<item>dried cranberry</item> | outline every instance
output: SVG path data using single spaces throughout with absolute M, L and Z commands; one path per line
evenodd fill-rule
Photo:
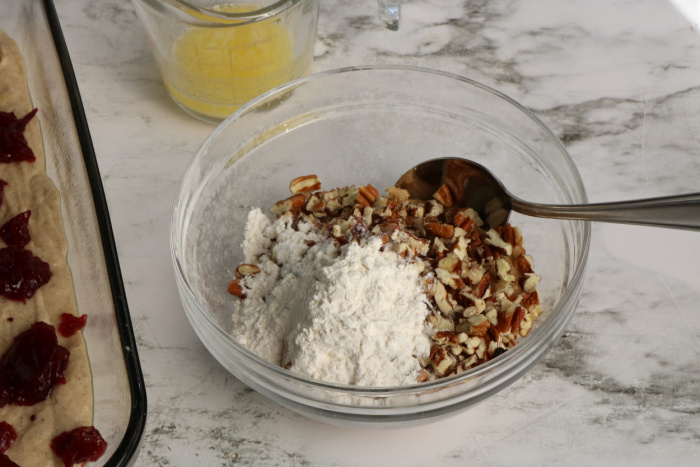
M 35 292 L 49 281 L 52 275 L 48 264 L 32 254 L 30 251 L 9 246 L 4 248 L 0 249 L 0 294 L 11 300 L 20 301 L 24 302 L 33 296 Z
M 36 108 L 20 119 L 15 116 L 14 112 L 0 112 L 0 162 L 20 162 L 24 161 L 31 162 L 35 161 L 34 151 L 30 148 L 24 135 L 24 129 L 32 118 L 36 115 L 37 109 Z
M 4 197 L 4 187 L 8 185 L 8 183 L 1 179 L 0 180 L 0 206 L 2 206 L 2 204 Z
M 36 322 L 27 330 L 15 337 L 10 346 L 0 359 L 0 408 L 9 403 L 22 406 L 33 405 L 46 399 L 57 384 L 65 382 L 63 374 L 67 366 L 70 353 L 66 348 L 58 345 L 54 326 L 43 322 Z
M 63 337 L 69 337 L 73 335 L 78 331 L 84 328 L 86 324 L 87 319 L 87 315 L 76 316 L 72 314 L 66 313 L 61 314 L 61 322 L 58 326 L 58 330 Z
M 11 445 L 17 438 L 17 434 L 15 430 L 12 425 L 4 421 L 0 421 L 0 454 L 5 453 L 9 449 Z
M 32 150 L 28 145 L 24 135 L 25 127 L 37 112 L 36 108 L 26 114 L 22 119 L 18 119 L 13 112 L 0 112 L 0 163 L 6 163 L 26 161 L 32 162 L 36 159 Z
M 28 228 L 28 222 L 32 211 L 28 210 L 19 214 L 8 221 L 0 228 L 0 236 L 7 245 L 16 247 L 22 249 L 28 244 L 31 239 Z
M 54 438 L 51 443 L 51 447 L 54 452 L 63 462 L 65 467 L 71 467 L 76 464 L 81 464 L 85 462 L 93 462 L 98 460 L 104 453 L 107 447 L 107 443 L 102 437 L 97 429 L 91 426 L 84 426 L 62 433 Z
M 20 467 L 20 466 L 11 460 L 4 454 L 0 454 L 0 467 Z

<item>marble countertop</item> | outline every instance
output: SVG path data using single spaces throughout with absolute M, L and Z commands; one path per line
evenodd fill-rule
M 383 431 L 370 431 L 333 427 L 305 419 L 253 392 L 225 371 L 204 348 L 190 326 L 178 298 L 169 251 L 169 227 L 172 202 L 185 167 L 214 127 L 187 116 L 168 97 L 131 3 L 123 0 L 56 0 L 56 5 L 78 80 L 106 192 L 149 398 L 148 422 L 138 465 L 234 465 L 257 465 L 569 465 L 694 465 L 700 452 L 700 233 L 614 225 L 594 225 L 588 272 L 580 305 L 570 326 L 551 353 L 525 377 L 476 408 L 446 420 L 421 427 Z M 405 0 L 400 31 L 392 33 L 381 26 L 373 0 L 322 0 L 313 71 L 371 63 L 412 64 L 460 74 L 498 89 L 533 110 L 561 138 L 577 164 L 592 202 L 700 191 L 700 4 L 693 0 L 504 0 Z

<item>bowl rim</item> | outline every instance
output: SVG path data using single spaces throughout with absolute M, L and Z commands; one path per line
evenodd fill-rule
M 586 191 L 581 176 L 570 155 L 558 137 L 530 110 L 501 92 L 471 79 L 450 72 L 409 65 L 361 65 L 339 68 L 311 74 L 276 87 L 245 104 L 219 124 L 205 140 L 186 168 L 178 189 L 172 209 L 170 240 L 171 255 L 178 283 L 184 286 L 184 291 L 197 307 L 200 315 L 217 335 L 234 347 L 240 357 L 283 379 L 292 380 L 301 385 L 325 391 L 341 393 L 345 395 L 380 397 L 409 395 L 415 393 L 433 392 L 461 384 L 466 380 L 482 378 L 495 371 L 518 366 L 519 356 L 531 353 L 526 351 L 539 348 L 538 342 L 548 340 L 553 327 L 565 328 L 575 311 L 575 302 L 571 308 L 570 313 L 559 320 L 548 320 L 537 328 L 536 332 L 507 352 L 483 364 L 459 374 L 437 380 L 401 386 L 360 386 L 326 382 L 295 373 L 268 362 L 237 342 L 210 316 L 209 312 L 196 298 L 183 267 L 183 263 L 178 254 L 178 242 L 183 239 L 178 227 L 183 214 L 180 208 L 186 192 L 187 181 L 195 171 L 198 161 L 207 155 L 210 144 L 229 126 L 260 105 L 307 83 L 335 75 L 371 71 L 394 71 L 435 75 L 454 80 L 479 89 L 509 104 L 539 126 L 562 154 L 567 166 L 575 180 L 582 202 L 588 202 Z M 589 221 L 571 220 L 573 231 L 580 237 L 581 249 L 575 242 L 572 246 L 573 251 L 578 252 L 569 283 L 550 312 L 561 317 L 561 305 L 570 302 L 577 285 L 582 283 L 586 268 L 590 246 L 591 228 Z M 370 408 L 375 410 L 397 408 L 390 406 Z M 476 385 L 468 388 L 467 393 L 480 387 Z M 370 407 L 353 405 L 366 410 Z
M 182 23 L 201 28 L 226 28 L 247 25 L 254 22 L 261 21 L 276 17 L 298 4 L 306 0 L 274 0 L 268 5 L 244 12 L 229 12 L 217 10 L 212 7 L 197 6 L 190 0 L 132 0 L 132 2 L 140 3 L 165 16 L 178 19 Z

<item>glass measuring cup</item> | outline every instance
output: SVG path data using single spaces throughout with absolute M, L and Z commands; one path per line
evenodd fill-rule
M 195 0 L 131 0 L 143 25 L 166 88 L 176 103 L 193 116 L 212 123 L 219 123 L 242 105 L 260 94 L 281 84 L 308 74 L 311 70 L 318 19 L 319 0 Z

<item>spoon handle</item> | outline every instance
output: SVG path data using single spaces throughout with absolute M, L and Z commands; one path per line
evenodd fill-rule
M 593 221 L 641 225 L 700 231 L 700 193 L 688 194 L 618 202 L 613 202 L 579 205 L 547 205 L 528 202 L 512 197 L 512 209 L 520 213 L 537 217 L 584 220 Z

